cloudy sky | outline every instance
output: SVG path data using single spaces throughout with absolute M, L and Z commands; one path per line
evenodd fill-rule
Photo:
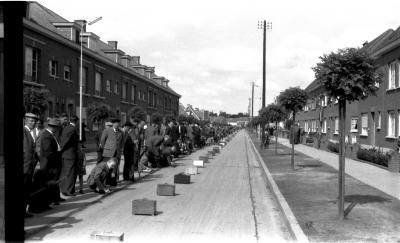
M 267 53 L 266 104 L 271 103 L 281 90 L 294 86 L 304 88 L 313 80 L 314 74 L 311 69 L 318 61 L 319 56 L 341 48 L 361 46 L 365 41 L 370 41 L 388 29 L 397 29 L 400 25 L 400 0 L 363 1 L 337 0 L 324 1 L 310 0 L 275 0 L 240 0 L 196 0 L 128 0 L 64 1 L 38 0 L 42 4 L 68 20 L 85 19 L 89 21 L 102 15 L 103 19 L 95 24 L 87 27 L 87 31 L 94 32 L 104 41 L 116 40 L 120 49 L 128 54 L 141 56 L 141 63 L 150 66 L 155 66 L 157 75 L 168 78 L 173 89 L 182 95 L 180 102 L 216 112 L 223 111 L 230 113 L 247 112 L 251 90 L 251 81 L 259 85 L 255 90 L 255 114 L 261 106 L 262 80 L 262 30 L 257 28 L 258 20 L 265 20 L 273 23 L 273 28 L 267 32 Z

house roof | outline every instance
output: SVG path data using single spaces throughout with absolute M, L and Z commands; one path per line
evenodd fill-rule
M 51 31 L 52 32 L 62 36 L 61 32 L 52 24 L 54 23 L 69 23 L 71 22 L 64 18 L 37 2 L 33 1 L 29 1 L 29 20 Z M 110 59 L 110 57 L 105 53 L 101 50 L 108 50 L 113 49 L 113 47 L 102 41 L 99 38 L 96 42 L 97 50 L 90 49 L 99 55 L 106 58 Z M 149 79 L 157 86 L 162 88 L 177 96 L 182 97 L 170 87 L 160 86 L 154 79 Z M 143 78 L 147 78 L 144 75 Z M 132 68 L 131 70 L 135 71 Z

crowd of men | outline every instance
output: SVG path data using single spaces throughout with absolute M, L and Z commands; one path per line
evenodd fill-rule
M 203 125 L 193 124 L 171 120 L 158 123 L 154 122 L 147 124 L 145 121 L 132 117 L 121 126 L 120 120 L 116 118 L 105 121 L 103 129 L 99 129 L 95 136 L 97 152 L 97 164 L 87 177 L 87 184 L 94 192 L 102 194 L 110 192 L 112 187 L 117 186 L 120 181 L 120 165 L 121 157 L 124 156 L 124 165 L 122 169 L 122 180 L 127 181 L 135 181 L 134 171 L 151 173 L 154 168 L 168 166 L 174 166 L 173 158 L 181 154 L 190 153 L 194 150 L 218 141 L 234 131 L 232 126 L 207 124 Z M 24 187 L 25 203 L 27 207 L 26 217 L 31 217 L 33 213 L 37 213 L 50 209 L 52 205 L 56 205 L 76 195 L 75 183 L 79 180 L 79 193 L 83 194 L 83 177 L 86 173 L 85 155 L 82 150 L 83 144 L 79 137 L 79 118 L 75 116 L 62 115 L 56 118 L 48 118 L 45 129 L 42 121 L 34 113 L 26 113 L 24 123 Z

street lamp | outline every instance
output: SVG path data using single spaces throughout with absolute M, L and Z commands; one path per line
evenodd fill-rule
M 85 24 L 86 26 L 86 21 L 82 21 L 80 32 L 80 80 L 79 99 L 79 138 L 81 142 L 82 140 L 82 115 L 83 97 L 83 38 L 82 34 Z M 103 17 L 99 17 L 88 23 L 88 25 L 91 25 L 101 20 L 102 18 Z

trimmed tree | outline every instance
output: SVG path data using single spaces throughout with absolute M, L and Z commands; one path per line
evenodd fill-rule
M 275 154 L 277 155 L 278 134 L 277 131 L 278 127 L 278 123 L 284 120 L 287 116 L 285 109 L 280 105 L 274 104 L 269 104 L 269 105 L 261 110 L 261 116 L 265 117 L 265 119 L 269 122 L 275 123 L 276 128 L 275 133 L 276 133 L 275 136 L 276 141 L 275 142 Z
M 294 133 L 295 117 L 296 113 L 302 109 L 306 103 L 307 101 L 308 96 L 306 92 L 302 89 L 298 87 L 291 87 L 280 93 L 280 94 L 277 98 L 277 102 L 282 106 L 288 111 L 292 113 L 292 119 L 293 123 L 292 123 L 290 131 L 290 135 L 292 144 L 291 159 L 291 164 L 293 171 L 294 169 Z
M 89 119 L 94 123 L 101 124 L 101 128 L 102 126 L 103 128 L 104 122 L 107 118 L 114 117 L 115 115 L 105 104 L 97 103 L 99 102 L 89 103 L 87 111 Z
M 334 98 L 338 101 L 339 109 L 339 201 L 338 205 L 339 213 L 339 219 L 343 220 L 345 216 L 344 207 L 345 183 L 344 170 L 345 172 L 345 130 L 346 108 L 346 102 L 351 102 L 366 98 L 370 95 L 374 95 L 378 89 L 378 84 L 382 81 L 381 76 L 374 65 L 373 59 L 369 57 L 367 53 L 358 48 L 339 49 L 336 53 L 333 52 L 328 55 L 325 54 L 320 58 L 321 62 L 316 65 L 313 69 L 316 79 L 322 85 L 329 96 Z
M 25 87 L 23 93 L 24 91 L 24 112 L 31 112 L 39 115 L 42 116 L 45 112 L 47 110 L 49 98 L 49 90 L 45 89 L 40 89 L 32 87 Z

